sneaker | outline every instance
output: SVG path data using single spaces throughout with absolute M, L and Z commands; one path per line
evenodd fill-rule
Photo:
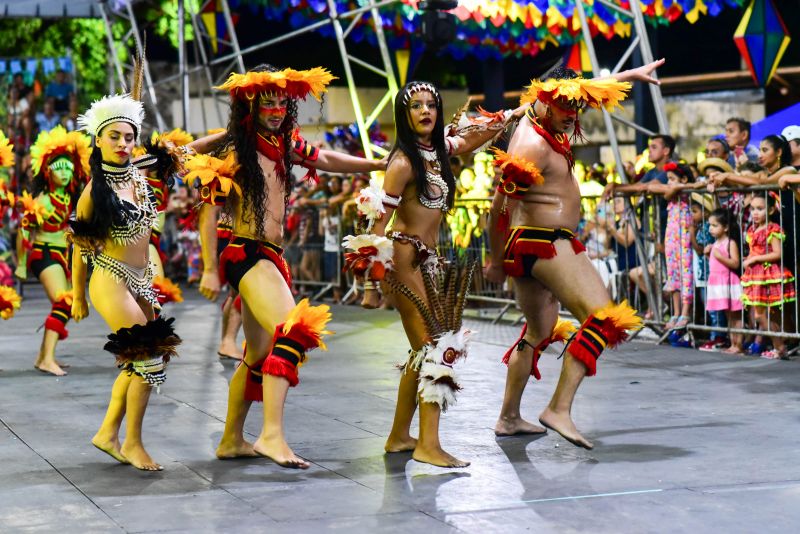
M 751 355 L 760 355 L 764 349 L 764 347 L 761 343 L 755 342 L 753 342 L 747 349 L 747 353 Z
M 721 347 L 719 346 L 719 342 L 715 341 L 708 341 L 704 343 L 699 347 L 699 351 L 710 352 L 714 352 L 718 351 Z
M 766 351 L 760 354 L 761 358 L 769 359 L 773 360 L 776 359 L 780 359 L 783 357 L 783 353 L 777 350 L 773 349 L 773 350 Z

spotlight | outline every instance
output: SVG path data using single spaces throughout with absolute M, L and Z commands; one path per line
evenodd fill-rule
M 452 14 L 445 11 L 456 8 L 458 4 L 457 0 L 429 0 L 420 3 L 420 9 L 422 10 L 421 21 L 421 30 L 422 38 L 425 44 L 435 49 L 446 45 L 454 40 L 456 36 L 456 17 Z

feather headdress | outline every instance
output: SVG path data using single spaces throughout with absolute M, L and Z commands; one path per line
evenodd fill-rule
M 39 174 L 43 168 L 48 167 L 58 156 L 67 156 L 74 166 L 75 177 L 81 182 L 87 181 L 90 172 L 89 159 L 91 150 L 90 145 L 90 139 L 85 135 L 77 131 L 68 132 L 60 125 L 51 130 L 41 132 L 31 147 L 31 164 L 34 175 Z
M 115 122 L 125 122 L 133 125 L 137 143 L 145 113 L 143 103 L 136 100 L 128 94 L 121 95 L 117 94 L 104 97 L 94 102 L 86 113 L 78 117 L 78 126 L 92 135 L 98 136 L 104 127 Z
M 15 162 L 15 156 L 13 150 L 13 146 L 11 143 L 2 131 L 0 131 L 0 168 L 12 166 Z
M 319 101 L 330 82 L 336 79 L 327 69 L 316 67 L 311 69 L 299 71 L 289 68 L 274 72 L 248 72 L 244 74 L 232 73 L 224 84 L 217 87 L 217 89 L 229 91 L 232 97 L 241 100 L 253 100 L 260 94 L 266 92 L 272 92 L 285 95 L 291 98 L 305 99 L 309 93 Z
M 538 100 L 543 100 L 565 99 L 590 106 L 596 109 L 602 107 L 610 111 L 617 107 L 621 107 L 620 102 L 624 100 L 631 88 L 631 84 L 627 82 L 620 82 L 612 78 L 596 79 L 587 79 L 579 77 L 572 79 L 549 79 L 544 81 L 532 80 L 526 91 L 521 97 L 520 104 L 532 103 Z

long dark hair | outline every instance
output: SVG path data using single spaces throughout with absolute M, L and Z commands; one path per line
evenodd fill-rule
M 775 134 L 764 137 L 762 141 L 768 142 L 774 151 L 780 150 L 781 154 L 779 161 L 781 168 L 791 165 L 792 156 L 791 153 L 791 149 L 784 136 L 774 135 Z
M 261 238 L 265 235 L 264 220 L 267 214 L 265 207 L 269 194 L 261 167 L 258 162 L 256 134 L 258 125 L 259 103 L 257 97 L 252 100 L 231 99 L 230 116 L 226 134 L 218 148 L 218 154 L 232 147 L 236 153 L 237 161 L 240 166 L 234 178 L 242 190 L 242 198 L 243 204 L 242 219 L 249 224 L 251 214 L 255 219 L 256 232 Z M 287 114 L 278 132 L 283 138 L 285 150 L 284 161 L 285 175 L 281 177 L 284 182 L 284 201 L 288 202 L 289 195 L 294 185 L 292 173 L 292 133 L 296 126 L 298 113 L 296 100 L 289 98 L 287 105 Z M 249 72 L 275 72 L 280 69 L 268 64 L 260 64 Z
M 102 153 L 100 147 L 94 146 L 90 158 L 90 168 L 92 188 L 91 197 L 93 204 L 93 212 L 89 223 L 95 235 L 100 236 L 108 236 L 111 226 L 123 224 L 122 216 L 123 206 L 120 199 L 111 187 L 105 177 L 102 167 Z
M 745 253 L 742 233 L 735 216 L 728 208 L 717 208 L 709 214 L 709 218 L 714 217 L 722 226 L 727 227 L 729 239 L 737 244 L 740 257 L 740 266 L 738 270 L 741 273 L 741 260 L 745 257 Z
M 424 161 L 417 147 L 417 136 L 410 123 L 406 99 L 410 99 L 410 90 L 413 86 L 425 83 L 417 81 L 408 83 L 396 95 L 394 105 L 394 119 L 396 131 L 396 142 L 389 155 L 390 161 L 396 151 L 401 151 L 409 160 L 414 170 L 418 195 L 427 197 L 427 179 Z M 432 134 L 432 143 L 441 167 L 441 175 L 448 186 L 447 205 L 448 209 L 452 208 L 455 196 L 455 179 L 450 166 L 448 154 L 445 145 L 443 109 L 441 96 L 432 84 L 427 84 L 434 87 L 433 95 L 436 103 L 437 115 Z

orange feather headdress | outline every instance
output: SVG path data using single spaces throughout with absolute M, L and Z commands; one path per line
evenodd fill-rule
M 91 149 L 89 137 L 77 131 L 68 132 L 60 125 L 51 130 L 41 132 L 31 147 L 31 164 L 34 175 L 38 174 L 52 163 L 58 156 L 65 156 L 70 159 L 74 167 L 74 175 L 78 182 L 85 183 L 88 179 L 90 171 L 89 162 Z
M 291 98 L 305 99 L 309 93 L 319 101 L 328 84 L 337 78 L 330 74 L 329 70 L 319 67 L 310 69 L 300 71 L 289 68 L 274 72 L 248 72 L 244 74 L 231 73 L 226 82 L 216 89 L 229 91 L 232 97 L 241 100 L 253 100 L 260 94 L 266 92 L 272 92 L 285 95 Z
M 526 91 L 521 97 L 520 104 L 532 103 L 538 100 L 553 100 L 564 99 L 584 104 L 597 109 L 601 106 L 610 111 L 617 107 L 621 107 L 620 102 L 624 100 L 631 88 L 631 84 L 627 82 L 620 82 L 613 78 L 589 79 L 579 77 L 571 79 L 549 79 L 544 81 L 532 80 Z

